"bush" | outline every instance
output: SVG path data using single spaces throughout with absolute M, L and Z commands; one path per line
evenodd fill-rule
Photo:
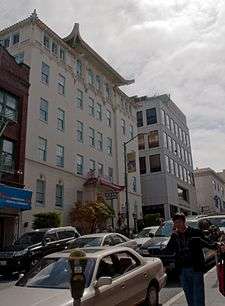
M 154 213 L 156 214 L 146 214 L 144 217 L 144 221 L 145 227 L 151 226 L 155 226 L 159 225 L 160 214 L 158 213 Z
M 34 215 L 34 219 L 32 227 L 34 228 L 32 229 L 48 228 L 55 227 L 59 227 L 61 223 L 61 221 L 60 214 L 56 212 L 50 212 L 46 213 L 39 213 Z

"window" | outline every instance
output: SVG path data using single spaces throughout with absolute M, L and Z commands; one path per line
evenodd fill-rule
M 159 146 L 159 139 L 158 130 L 154 130 L 156 131 L 150 131 L 148 135 L 148 142 L 149 148 L 154 148 Z
M 50 41 L 49 37 L 45 32 L 43 42 L 45 47 L 49 49 L 50 49 Z
M 83 201 L 83 191 L 77 190 L 77 201 L 78 203 L 82 203 Z
M 57 184 L 56 187 L 56 194 L 55 205 L 58 207 L 63 207 L 64 195 L 64 186 L 60 184 Z
M 14 143 L 11 141 L 4 139 L 0 139 L 0 143 L 1 163 L 1 170 L 5 172 L 9 172 L 10 173 L 14 171 L 15 163 L 14 155 L 15 157 L 15 150 Z
M 137 179 L 134 175 L 132 182 L 132 188 L 133 192 L 137 192 Z
M 126 130 L 125 121 L 124 119 L 121 119 L 121 124 L 122 134 L 125 135 L 126 134 Z
M 145 145 L 144 134 L 139 134 L 138 137 L 138 149 L 140 150 L 144 150 L 145 149 Z
M 98 132 L 97 133 L 97 148 L 99 151 L 103 151 L 103 137 L 102 133 Z
M 6 117 L 7 117 L 15 121 L 17 121 L 18 111 L 18 98 L 9 94 L 6 92 L 0 89 L 0 113 Z
M 129 130 L 130 138 L 131 140 L 134 136 L 134 129 L 132 125 L 130 125 Z
M 80 60 L 78 59 L 76 63 L 76 72 L 79 77 L 83 76 L 82 75 L 82 64 Z
M 111 94 L 110 93 L 110 88 L 108 83 L 106 83 L 105 86 L 106 98 L 109 99 Z
M 146 158 L 144 157 L 139 157 L 139 162 L 140 170 L 140 174 L 145 174 L 146 172 Z
M 39 138 L 39 144 L 38 148 L 39 154 L 39 159 L 42 161 L 46 161 L 47 159 L 47 139 L 40 137 Z
M 49 84 L 49 79 L 50 69 L 49 65 L 45 64 L 47 63 L 42 62 L 41 75 L 41 79 L 42 83 L 47 84 Z
M 89 115 L 93 117 L 94 117 L 94 101 L 90 96 L 89 98 Z
M 63 61 L 65 61 L 65 50 L 62 48 L 60 48 L 60 59 Z
M 96 89 L 99 90 L 101 89 L 101 80 L 99 75 L 96 75 Z
M 181 157 L 184 162 L 185 159 L 184 152 L 184 148 L 182 146 L 181 149 Z
M 95 130 L 93 128 L 89 127 L 89 145 L 93 147 L 95 147 Z
M 98 176 L 101 176 L 99 177 L 103 176 L 103 164 L 99 163 L 98 164 Z
M 60 167 L 63 167 L 64 165 L 64 147 L 60 145 L 57 145 L 56 148 L 56 165 Z
M 83 90 L 82 92 L 79 88 L 77 91 L 77 106 L 78 108 L 83 109 Z
M 188 203 L 188 190 L 185 189 L 179 186 L 177 186 L 178 198 L 181 200 L 187 201 Z
M 142 111 L 138 111 L 137 114 L 137 127 L 142 127 L 143 125 L 143 115 Z
M 24 62 L 24 52 L 20 52 L 22 53 L 19 53 L 15 55 L 14 54 L 15 61 L 19 64 Z
M 52 53 L 57 56 L 58 52 L 58 47 L 57 43 L 53 41 L 52 44 Z
M 101 121 L 102 119 L 102 105 L 98 103 L 97 103 L 96 118 Z
M 92 70 L 90 68 L 88 71 L 88 82 L 90 85 L 94 85 L 94 75 Z
M 45 205 L 45 195 L 46 185 L 44 180 L 38 179 L 37 178 L 36 185 L 36 203 L 43 206 Z
M 8 48 L 10 45 L 10 37 L 6 37 L 6 38 L 2 40 L 1 45 L 5 47 L 6 48 Z
M 81 121 L 77 121 L 77 141 L 81 143 L 83 143 L 83 139 L 84 141 L 83 136 L 83 123 Z
M 184 151 L 185 155 L 185 162 L 188 163 L 188 153 L 185 149 Z
M 63 75 L 59 74 L 58 77 L 58 93 L 62 95 L 66 94 L 65 93 L 65 77 Z
M 89 171 L 93 173 L 94 173 L 96 169 L 96 164 L 94 160 L 90 159 L 89 164 L 90 162 Z
M 76 165 L 76 173 L 80 175 L 83 175 L 84 161 L 84 157 L 81 155 L 77 154 Z
M 164 110 L 162 109 L 161 108 L 161 112 L 162 124 L 165 125 L 166 125 L 166 115 Z
M 110 182 L 113 182 L 113 168 L 109 167 L 108 170 L 108 178 Z
M 167 156 L 165 156 L 166 166 L 166 170 L 169 174 L 170 172 L 170 166 L 169 157 Z
M 112 155 L 112 139 L 108 137 L 107 136 L 106 147 L 106 151 L 108 155 Z
M 184 181 L 187 182 L 188 181 L 188 177 L 186 168 L 183 168 L 184 174 Z
M 20 34 L 19 33 L 15 33 L 14 35 L 13 33 L 13 38 L 12 42 L 13 40 L 13 45 L 17 44 L 18 42 L 19 44 Z
M 157 172 L 161 171 L 161 166 L 160 155 L 158 154 L 154 155 L 149 156 L 150 164 L 150 171 L 153 172 Z
M 150 108 L 152 109 L 147 109 L 146 112 L 146 117 L 147 125 L 153 124 L 157 123 L 157 119 L 156 108 Z
M 108 110 L 106 110 L 106 122 L 108 127 L 111 127 L 111 112 Z
M 65 129 L 65 113 L 62 109 L 58 108 L 57 113 L 57 130 L 62 131 L 66 130 Z
M 41 121 L 48 122 L 48 101 L 44 100 L 46 99 L 41 98 L 40 101 L 40 109 L 39 118 Z

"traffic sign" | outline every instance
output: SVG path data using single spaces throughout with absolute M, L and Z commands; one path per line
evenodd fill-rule
M 118 192 L 112 191 L 110 192 L 106 192 L 105 195 L 106 200 L 110 200 L 117 199 L 118 195 Z

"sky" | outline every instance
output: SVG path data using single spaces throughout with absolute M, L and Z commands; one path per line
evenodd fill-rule
M 225 0 L 68 0 L 18 0 L 0 0 L 0 29 L 27 17 L 36 7 L 39 18 L 62 37 L 66 36 L 71 32 L 74 21 L 79 23 L 82 38 L 127 79 L 135 79 L 135 84 L 122 89 L 130 95 L 154 95 L 167 93 L 171 95 L 171 98 L 186 115 L 191 135 L 194 165 L 196 167 L 210 167 L 217 171 L 225 168 L 225 21 Z

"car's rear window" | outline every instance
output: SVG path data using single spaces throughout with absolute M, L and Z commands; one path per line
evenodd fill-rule
M 16 286 L 29 287 L 43 288 L 62 289 L 70 289 L 70 283 L 71 271 L 69 263 L 67 258 L 43 258 L 38 265 L 37 265 L 29 272 L 17 282 Z M 85 285 L 86 289 L 90 285 L 96 261 L 94 258 L 88 258 L 84 273 L 86 282 Z

